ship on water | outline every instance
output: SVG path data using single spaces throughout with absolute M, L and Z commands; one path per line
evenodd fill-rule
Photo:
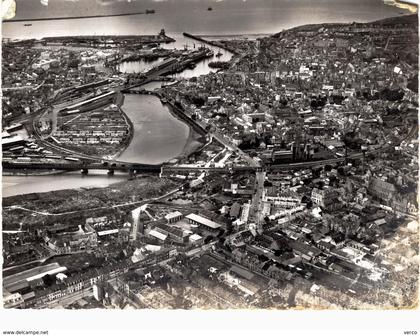
M 207 7 L 209 8 L 206 10 L 211 11 L 213 10 L 212 7 Z
M 30 23 L 26 23 L 28 24 L 24 24 L 24 26 L 32 26 L 32 24 Z
M 146 14 L 154 14 L 155 12 L 155 10 L 153 9 L 146 9 Z

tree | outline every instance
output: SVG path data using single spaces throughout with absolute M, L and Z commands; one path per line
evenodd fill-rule
M 269 260 L 267 256 L 263 255 L 258 255 L 258 258 L 260 262 L 267 262 Z
M 207 244 L 213 240 L 213 236 L 209 235 L 204 239 L 204 243 Z
M 282 251 L 280 250 L 275 250 L 274 253 L 275 256 L 278 257 L 282 255 Z
M 330 184 L 334 186 L 337 186 L 338 184 L 338 180 L 336 176 L 333 175 L 329 177 L 330 181 Z
M 54 277 L 49 274 L 47 274 L 42 277 L 43 284 L 47 287 L 49 287 L 54 284 L 55 280 L 55 277 Z
M 414 93 L 418 93 L 418 74 L 415 75 L 415 76 L 408 80 L 407 88 L 414 92 Z
M 226 233 L 229 234 L 233 231 L 233 223 L 231 219 L 227 219 L 229 220 L 226 223 Z
M 326 165 L 325 165 L 324 169 L 326 172 L 330 172 L 332 170 L 332 166 L 328 164 Z
M 69 59 L 68 63 L 68 67 L 71 68 L 78 68 L 78 67 L 80 63 L 80 61 L 79 60 L 75 58 L 76 59 Z

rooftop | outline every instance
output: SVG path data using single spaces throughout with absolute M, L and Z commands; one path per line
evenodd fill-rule
M 175 212 L 168 213 L 165 217 L 166 220 L 170 220 L 171 219 L 176 218 L 183 215 L 182 213 L 178 211 L 173 211 Z
M 215 222 L 203 217 L 193 213 L 192 213 L 188 215 L 187 214 L 186 218 L 194 221 L 201 224 L 209 227 L 213 229 L 217 229 L 221 227 L 221 225 Z

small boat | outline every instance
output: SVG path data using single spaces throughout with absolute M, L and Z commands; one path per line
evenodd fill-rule
M 32 24 L 28 23 L 29 24 L 24 24 L 24 26 L 32 26 Z
M 213 10 L 212 7 L 207 7 L 209 8 L 206 10 L 211 11 Z
M 155 12 L 155 10 L 153 9 L 146 9 L 146 14 L 154 14 Z

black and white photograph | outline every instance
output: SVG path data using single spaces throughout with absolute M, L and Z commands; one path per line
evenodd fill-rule
M 373 0 L 1 0 L 2 217 L 2 307 L 7 312 L 48 313 L 57 309 L 68 315 L 98 311 L 141 315 L 151 310 L 160 311 L 275 311 L 278 315 L 292 311 L 412 311 L 418 309 L 419 259 L 418 181 L 419 161 L 418 121 L 419 25 L 417 1 Z M 419 330 L 401 325 L 396 334 L 416 335 Z M 2 334 L 23 334 L 8 326 Z M 47 325 L 35 334 L 49 334 Z

